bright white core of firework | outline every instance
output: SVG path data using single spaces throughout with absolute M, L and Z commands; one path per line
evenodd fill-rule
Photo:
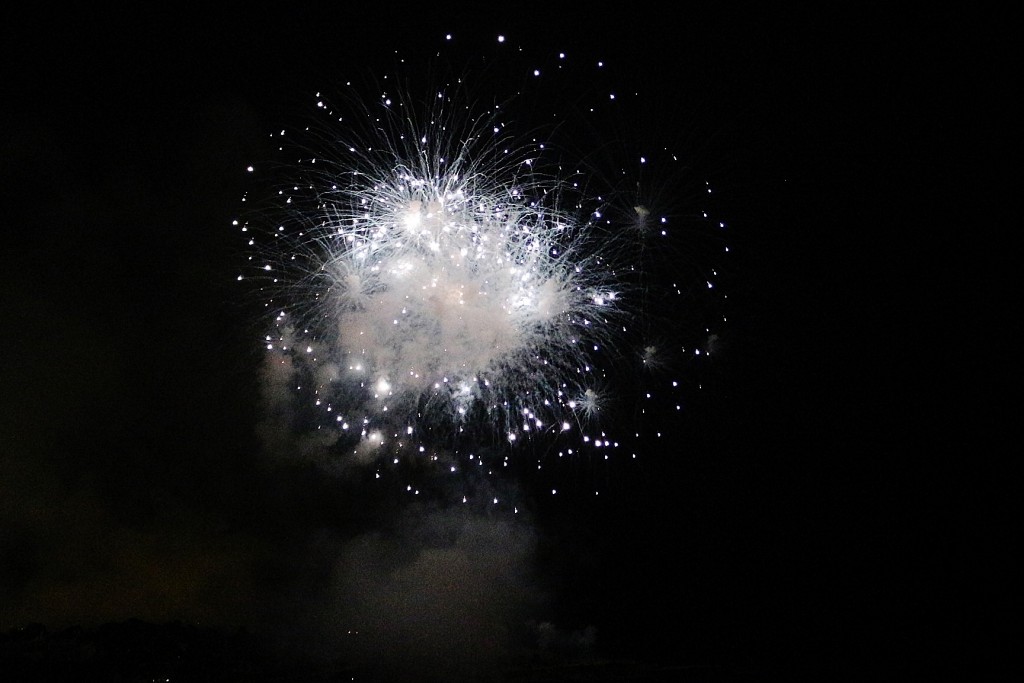
M 335 422 L 363 422 L 365 436 L 377 429 L 396 434 L 439 420 L 454 424 L 483 416 L 509 435 L 545 429 L 565 430 L 570 412 L 596 412 L 591 385 L 599 374 L 593 357 L 623 325 L 612 325 L 622 299 L 613 262 L 622 262 L 621 249 L 594 221 L 577 194 L 568 197 L 566 178 L 537 171 L 543 144 L 512 146 L 490 115 L 461 126 L 435 109 L 423 126 L 386 108 L 385 123 L 373 126 L 371 137 L 337 145 L 344 157 L 330 163 L 309 160 L 305 179 L 278 194 L 293 216 L 275 229 L 262 267 L 272 293 L 278 333 L 267 348 L 305 364 L 314 378 L 317 405 L 335 414 Z

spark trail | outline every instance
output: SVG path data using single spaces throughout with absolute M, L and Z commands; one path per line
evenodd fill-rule
M 382 89 L 373 98 L 345 97 L 342 108 L 316 95 L 317 122 L 297 135 L 283 130 L 275 137 L 282 153 L 296 155 L 281 167 L 286 178 L 241 226 L 251 249 L 249 279 L 255 279 L 273 321 L 265 340 L 269 371 L 289 394 L 288 423 L 296 434 L 315 434 L 319 454 L 334 466 L 365 465 L 378 469 L 426 464 L 451 475 L 506 466 L 513 451 L 523 440 L 570 438 L 601 449 L 620 445 L 600 430 L 600 418 L 610 399 L 609 379 L 617 363 L 652 368 L 662 362 L 665 348 L 686 351 L 678 339 L 657 346 L 644 336 L 646 241 L 666 234 L 664 216 L 657 221 L 635 195 L 625 198 L 583 159 L 551 141 L 574 135 L 565 119 L 539 126 L 522 124 L 521 93 L 473 109 L 472 82 L 454 76 L 417 99 L 407 86 Z

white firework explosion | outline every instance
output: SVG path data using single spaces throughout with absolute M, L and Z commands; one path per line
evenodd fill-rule
M 609 199 L 578 159 L 570 163 L 543 138 L 544 131 L 514 131 L 503 103 L 472 114 L 462 85 L 451 85 L 416 102 L 410 95 L 387 97 L 340 112 L 318 94 L 316 106 L 322 119 L 291 146 L 292 134 L 280 131 L 280 148 L 298 153 L 284 168 L 295 179 L 274 190 L 272 203 L 241 224 L 252 248 L 251 263 L 274 323 L 265 341 L 269 361 L 287 375 L 309 415 L 291 426 L 317 431 L 337 462 L 396 463 L 409 458 L 443 463 L 451 471 L 482 463 L 480 438 L 513 444 L 540 433 L 571 432 L 594 426 L 607 402 L 606 366 L 622 356 L 615 347 L 635 332 L 630 328 L 640 309 L 639 261 L 652 219 L 646 206 L 636 205 L 633 218 L 618 224 L 602 216 Z M 582 440 L 610 446 L 614 443 L 601 434 Z

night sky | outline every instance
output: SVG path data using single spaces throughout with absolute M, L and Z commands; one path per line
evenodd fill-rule
M 978 41 L 971 21 L 953 14 L 910 17 L 844 11 L 833 16 L 684 10 L 675 18 L 636 2 L 608 17 L 598 10 L 509 9 L 398 12 L 387 8 L 346 11 L 340 3 L 329 9 L 37 16 L 3 27 L 0 178 L 3 194 L 0 295 L 4 356 L 0 375 L 0 631 L 38 622 L 54 629 L 131 619 L 249 629 L 303 654 L 398 661 L 396 672 L 448 667 L 453 677 L 537 648 L 567 656 L 665 662 L 770 677 L 780 672 L 871 673 L 951 666 L 992 627 L 968 608 L 995 600 L 1004 570 L 991 566 L 989 582 L 966 580 L 982 557 L 981 509 L 968 503 L 979 457 L 988 455 L 996 412 L 980 408 L 1010 382 L 985 370 L 985 348 L 1002 347 L 1005 322 L 969 291 L 997 291 L 998 269 L 969 278 L 971 256 L 993 245 L 993 225 L 966 208 L 993 136 L 985 84 L 1005 70 L 999 30 Z M 664 417 L 671 442 L 643 442 L 639 459 L 608 470 L 584 462 L 554 472 L 562 497 L 542 497 L 546 483 L 532 474 L 521 482 L 525 513 L 515 518 L 406 502 L 378 484 L 339 478 L 317 467 L 268 464 L 258 432 L 262 323 L 253 300 L 236 281 L 245 246 L 230 222 L 239 215 L 247 165 L 270 154 L 268 134 L 305 116 L 310 94 L 387 65 L 393 51 L 429 51 L 448 32 L 488 50 L 498 33 L 529 50 L 595 54 L 663 96 L 666 138 L 688 140 L 697 175 L 713 182 L 730 258 L 719 263 L 728 316 L 713 367 L 705 367 L 681 414 Z M 587 497 L 591 478 L 602 476 L 607 496 Z M 359 642 L 339 634 L 361 628 Z

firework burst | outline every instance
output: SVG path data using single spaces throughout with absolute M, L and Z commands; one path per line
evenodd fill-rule
M 265 338 L 267 358 L 302 409 L 289 415 L 292 430 L 317 433 L 325 456 L 338 467 L 355 462 L 381 468 L 409 461 L 432 463 L 449 473 L 505 465 L 516 445 L 544 434 L 554 439 L 570 432 L 579 441 L 605 448 L 619 445 L 597 428 L 609 402 L 609 374 L 622 359 L 641 357 L 647 369 L 662 365 L 662 346 L 642 341 L 639 353 L 622 349 L 638 340 L 646 292 L 644 254 L 648 239 L 666 235 L 665 219 L 619 191 L 581 157 L 554 143 L 569 127 L 564 116 L 549 126 L 522 124 L 516 98 L 496 99 L 476 108 L 462 76 L 414 98 L 410 87 L 377 90 L 377 97 L 343 96 L 342 107 L 317 94 L 317 121 L 297 135 L 285 130 L 276 135 L 285 179 L 241 226 L 251 248 L 249 279 L 255 279 L 273 323 Z

